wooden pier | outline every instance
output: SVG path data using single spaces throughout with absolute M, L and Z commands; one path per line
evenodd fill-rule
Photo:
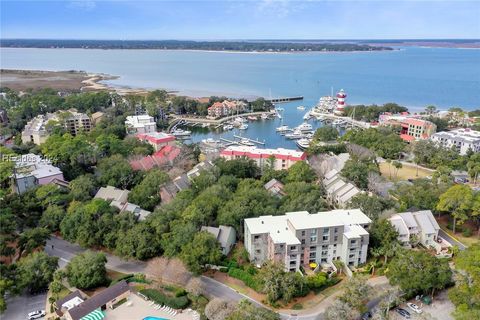
M 303 100 L 305 98 L 302 96 L 295 96 L 291 97 L 282 97 L 278 98 L 266 99 L 266 100 L 271 102 L 274 103 L 285 103 L 293 101 Z
M 245 139 L 249 141 L 250 142 L 262 145 L 265 145 L 265 142 L 262 142 L 257 139 L 257 140 L 250 139 L 246 137 L 239 136 L 234 134 L 234 137 L 240 139 Z

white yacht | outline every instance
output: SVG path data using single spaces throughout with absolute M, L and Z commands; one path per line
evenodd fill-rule
M 289 139 L 300 139 L 304 137 L 304 135 L 300 130 L 296 129 L 291 133 L 289 133 L 285 134 L 285 137 Z
M 172 135 L 180 137 L 183 136 L 189 136 L 191 135 L 191 131 L 179 129 L 175 129 L 172 133 Z
M 297 129 L 303 132 L 306 131 L 312 131 L 313 129 L 312 125 L 308 123 L 305 122 L 303 123 L 296 128 Z
M 276 131 L 279 132 L 284 132 L 292 130 L 286 125 L 282 125 L 282 126 L 276 128 Z
M 232 130 L 234 128 L 233 125 L 229 124 L 225 125 L 223 127 L 224 132 L 225 131 Z
M 305 110 L 305 106 L 301 105 L 296 108 L 299 110 Z
M 296 141 L 296 145 L 302 150 L 304 150 L 308 148 L 310 146 L 311 140 L 306 138 L 303 138 Z
M 203 143 L 208 146 L 211 147 L 218 148 L 216 147 L 221 147 L 223 145 L 221 141 L 220 140 L 216 140 L 212 138 L 206 138 L 208 139 L 203 139 L 202 142 Z
M 248 124 L 244 123 L 240 125 L 239 128 L 241 130 L 246 130 L 248 128 Z
M 239 142 L 239 144 L 247 146 L 254 146 L 255 144 L 248 139 L 246 138 L 242 138 Z
M 236 122 L 241 123 L 247 122 L 247 120 L 241 117 L 237 117 L 233 120 Z

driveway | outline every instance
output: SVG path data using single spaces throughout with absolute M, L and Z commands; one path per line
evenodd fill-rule
M 460 250 L 464 250 L 468 247 L 462 243 L 456 240 L 446 233 L 444 230 L 440 229 L 438 235 L 442 238 L 446 240 L 453 245 L 456 245 Z

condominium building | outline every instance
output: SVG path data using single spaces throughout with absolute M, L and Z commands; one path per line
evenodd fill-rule
M 276 149 L 263 149 L 252 146 L 229 146 L 220 153 L 221 157 L 227 160 L 232 160 L 242 158 L 246 158 L 254 160 L 261 169 L 271 165 L 274 170 L 288 169 L 294 164 L 299 161 L 305 161 L 307 157 L 306 153 L 300 151 L 280 148 Z
M 35 154 L 29 154 L 25 155 L 19 156 L 15 158 L 15 166 L 14 173 L 12 177 L 14 191 L 20 195 L 29 189 L 37 186 L 52 183 L 57 183 L 62 185 L 69 184 L 64 181 L 63 173 L 59 168 L 52 165 L 51 162 Z
M 368 228 L 372 221 L 359 208 L 349 210 L 336 210 L 311 214 L 305 211 L 287 213 L 279 216 L 263 216 L 244 220 L 245 247 L 252 262 L 259 265 L 269 260 L 273 260 L 283 263 L 288 271 L 298 271 L 301 265 L 306 266 L 313 262 L 318 264 L 329 263 L 335 260 L 341 260 L 347 267 L 356 266 L 366 262 L 369 238 Z
M 325 188 L 327 196 L 327 199 L 330 203 L 332 205 L 339 208 L 345 208 L 352 199 L 362 191 L 351 183 L 344 180 L 344 179 L 336 169 L 333 169 L 326 173 L 323 180 L 323 184 Z
M 156 132 L 156 123 L 153 117 L 146 115 L 139 115 L 135 116 L 127 116 L 125 123 L 127 134 L 141 134 L 145 133 Z
M 35 144 L 39 145 L 45 142 L 50 134 L 47 129 L 46 125 L 51 121 L 63 123 L 65 130 L 73 136 L 77 135 L 80 131 L 88 132 L 91 130 L 92 126 L 90 118 L 86 114 L 77 112 L 75 109 L 70 109 L 66 111 L 59 111 L 55 113 L 48 113 L 45 115 L 40 115 L 29 121 L 22 132 L 22 142 L 25 143 L 31 142 Z
M 429 209 L 424 211 L 412 212 L 405 212 L 396 214 L 389 218 L 390 223 L 393 225 L 399 234 L 398 239 L 404 246 L 410 246 L 410 242 L 413 240 L 417 241 L 426 247 L 435 247 L 440 228 L 433 215 Z
M 435 142 L 445 148 L 450 148 L 454 147 L 461 155 L 465 155 L 470 150 L 473 152 L 480 152 L 480 131 L 472 130 L 468 128 L 463 128 L 445 132 L 439 132 L 432 135 L 431 140 Z
M 222 102 L 216 102 L 211 105 L 213 106 L 208 107 L 207 111 L 208 113 L 208 117 L 213 118 L 217 118 L 221 117 L 235 114 L 237 112 L 242 112 L 244 111 L 246 107 L 246 103 L 242 101 L 233 101 L 225 100 Z

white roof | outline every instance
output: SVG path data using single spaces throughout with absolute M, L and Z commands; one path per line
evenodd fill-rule
M 355 238 L 359 238 L 362 236 L 367 236 L 368 234 L 368 232 L 362 227 L 358 225 L 350 225 L 345 227 L 344 236 L 349 239 Z
M 324 178 L 327 180 L 329 180 L 338 175 L 339 172 L 335 169 L 333 169 L 331 170 L 325 174 Z
M 361 192 L 359 189 L 352 185 L 351 186 L 353 187 L 339 197 L 339 201 L 343 203 L 347 203 L 348 202 L 354 197 Z
M 94 198 L 99 198 L 107 201 L 110 200 L 116 201 L 121 203 L 125 203 L 128 198 L 128 194 L 131 192 L 128 190 L 123 190 L 116 188 L 112 186 L 108 186 L 106 187 L 101 187 L 96 194 Z
M 440 229 L 438 224 L 433 216 L 432 212 L 429 210 L 423 210 L 425 211 L 420 211 L 413 213 L 415 217 L 416 220 L 420 226 L 423 232 L 428 234 L 435 233 Z
M 401 213 L 398 213 L 398 217 L 399 215 L 403 220 L 408 228 L 418 228 L 418 225 L 412 213 L 410 212 L 405 212 Z
M 369 224 L 373 221 L 365 215 L 360 209 L 339 209 L 331 211 L 321 212 L 305 216 L 296 215 L 288 219 L 296 230 L 305 229 L 326 227 L 335 226 L 345 225 L 364 224 Z
M 77 296 L 76 296 L 62 304 L 61 308 L 59 309 L 67 308 L 65 309 L 69 310 L 75 307 L 84 302 L 85 301 L 81 298 Z
M 20 178 L 24 177 L 33 176 L 38 179 L 40 179 L 64 173 L 57 167 L 51 165 L 51 162 L 45 159 L 38 155 L 32 154 L 26 154 L 28 155 L 17 156 L 15 165 L 16 169 L 16 178 Z
M 401 235 L 409 234 L 409 232 L 407 226 L 404 221 L 400 215 L 397 214 L 388 219 L 392 225 L 393 226 L 394 226 L 398 233 Z

